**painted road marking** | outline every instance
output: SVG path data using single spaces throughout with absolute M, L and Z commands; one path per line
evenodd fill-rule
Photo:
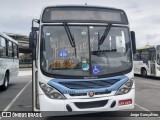
M 149 110 L 135 103 L 135 105 L 145 111 L 147 111 L 151 113 Z
M 29 85 L 32 81 L 33 80 L 29 81 L 29 82 L 17 95 L 8 105 L 3 111 L 8 111 L 9 109 L 14 103 L 23 92 Z
M 154 113 L 149 110 L 135 103 L 135 105 L 141 109 L 150 113 Z M 159 116 L 158 118 L 160 118 Z
M 19 93 L 17 95 L 8 105 L 3 111 L 8 111 L 9 109 L 17 99 L 22 93 L 29 85 L 32 81 L 32 79 Z
M 18 98 L 29 85 L 32 81 L 32 79 L 19 93 L 17 95 L 8 105 L 3 111 L 8 111 L 10 108 L 15 102 Z M 0 117 L 1 120 L 3 118 L 1 117 Z

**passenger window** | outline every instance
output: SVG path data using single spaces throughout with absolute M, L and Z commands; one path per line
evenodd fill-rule
M 0 37 L 0 57 L 6 57 L 6 40 L 4 38 Z
M 16 44 L 13 44 L 13 49 L 14 55 L 13 53 L 14 57 L 13 55 L 14 58 L 18 58 L 18 49 Z
M 9 41 L 8 44 L 8 57 L 13 57 L 13 55 L 12 52 L 13 54 L 12 49 L 12 42 Z

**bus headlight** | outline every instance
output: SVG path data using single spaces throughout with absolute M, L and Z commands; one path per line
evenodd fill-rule
M 116 91 L 115 95 L 121 95 L 126 94 L 132 89 L 133 81 L 134 80 L 128 80 L 125 84 L 121 86 L 117 92 Z
M 46 84 L 39 82 L 39 84 L 41 88 L 45 94 L 47 96 L 52 99 L 66 99 L 61 93 L 52 87 Z

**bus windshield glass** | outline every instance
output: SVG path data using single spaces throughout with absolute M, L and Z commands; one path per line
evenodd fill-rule
M 104 40 L 100 45 L 98 42 L 103 35 L 105 30 L 107 26 L 87 26 L 89 25 L 84 26 L 68 25 L 68 27 L 75 43 L 73 47 L 64 26 L 42 26 L 41 45 L 41 65 L 42 71 L 53 75 L 68 76 L 72 77 L 79 76 L 83 77 L 90 76 L 95 76 L 108 75 L 112 74 L 119 73 L 130 70 L 132 66 L 132 58 L 130 41 L 129 36 L 129 31 L 127 27 L 119 27 L 111 26 L 109 32 Z

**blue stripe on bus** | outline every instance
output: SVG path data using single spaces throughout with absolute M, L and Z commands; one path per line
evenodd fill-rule
M 116 91 L 125 83 L 130 79 L 126 76 L 117 76 L 115 77 L 106 78 L 96 79 L 53 79 L 48 82 L 48 86 L 49 85 L 61 92 L 63 94 L 73 94 L 84 93 L 88 93 L 90 91 L 98 92 L 111 91 Z M 74 81 L 87 81 L 102 80 L 113 80 L 111 79 L 116 79 L 119 81 L 109 87 L 98 88 L 82 89 L 72 89 L 68 88 L 65 86 L 60 84 L 59 82 L 64 82 L 68 81 L 66 82 L 71 81 L 69 82 Z

